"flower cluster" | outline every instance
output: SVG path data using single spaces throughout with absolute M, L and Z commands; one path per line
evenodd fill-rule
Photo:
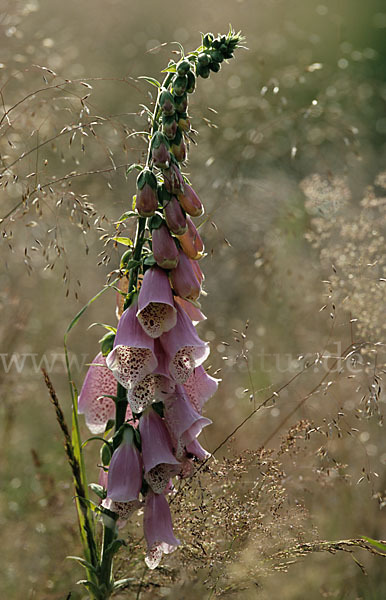
M 146 564 L 152 569 L 158 565 L 163 553 L 170 553 L 180 543 L 174 536 L 167 496 L 173 493 L 173 478 L 191 476 L 195 461 L 205 460 L 209 455 L 198 441 L 201 430 L 212 422 L 201 414 L 204 404 L 216 391 L 219 382 L 205 371 L 203 364 L 209 354 L 209 346 L 197 336 L 195 325 L 205 319 L 199 301 L 204 277 L 198 262 L 204 255 L 204 246 L 193 220 L 204 213 L 203 205 L 181 169 L 187 157 L 187 145 L 192 134 L 187 110 L 189 94 L 194 91 L 197 76 L 207 78 L 210 70 L 217 73 L 223 60 L 231 57 L 240 37 L 232 31 L 226 36 L 205 35 L 201 48 L 167 67 L 164 84 L 160 86 L 152 123 L 147 161 L 137 178 L 136 211 L 138 218 L 136 239 L 132 249 L 122 257 L 121 267 L 127 290 L 121 294 L 118 304 L 118 325 L 116 331 L 108 334 L 102 339 L 102 351 L 91 364 L 79 398 L 78 411 L 85 414 L 86 423 L 93 434 L 104 434 L 110 431 L 115 417 L 115 433 L 104 445 L 101 452 L 102 466 L 100 480 L 104 508 L 117 514 L 121 525 L 139 506 L 144 506 L 144 532 L 147 543 Z M 118 402 L 122 408 L 122 397 L 125 411 L 118 422 Z

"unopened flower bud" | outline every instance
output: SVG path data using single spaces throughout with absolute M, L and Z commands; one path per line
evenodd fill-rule
M 174 97 L 176 110 L 180 113 L 185 113 L 187 109 L 188 103 L 187 95 L 186 93 L 182 95 Z
M 166 190 L 170 193 L 176 194 L 183 191 L 184 186 L 184 182 L 182 176 L 178 167 L 176 164 L 172 163 L 169 169 L 163 170 L 164 179 L 164 183 Z
M 210 64 L 209 68 L 214 72 L 219 72 L 221 68 L 221 66 L 218 62 L 212 61 Z
M 177 266 L 179 258 L 178 250 L 175 242 L 171 235 L 168 228 L 164 222 L 160 226 L 152 231 L 152 246 L 153 254 L 158 266 L 164 269 L 172 269 Z
M 198 76 L 200 76 L 205 79 L 208 78 L 210 73 L 209 68 L 208 66 L 202 66 L 201 63 L 197 63 L 196 68 L 197 77 Z
M 210 57 L 207 53 L 203 52 L 204 53 L 200 53 L 197 58 L 199 63 L 204 67 L 209 65 L 210 61 Z
M 181 133 L 178 129 L 175 137 L 171 143 L 171 151 L 175 157 L 178 162 L 183 162 L 186 158 L 186 147 Z
M 212 33 L 208 33 L 204 36 L 203 41 L 203 43 L 204 47 L 209 48 L 210 48 L 213 42 L 214 37 Z
M 178 115 L 178 128 L 182 131 L 186 131 L 186 132 L 190 131 L 191 127 L 190 120 L 187 114 L 188 113 L 182 113 Z
M 212 61 L 220 63 L 224 60 L 223 56 L 220 50 L 219 49 L 215 50 L 217 49 L 213 50 L 212 50 L 210 54 L 211 54 Z
M 167 225 L 172 233 L 176 235 L 182 235 L 186 232 L 188 227 L 187 222 L 180 205 L 176 197 L 172 196 L 171 200 L 164 206 L 164 213 Z
M 190 258 L 194 260 L 198 260 L 203 257 L 204 251 L 204 245 L 200 236 L 194 224 L 188 215 L 186 219 L 188 226 L 187 231 L 182 235 L 177 235 L 178 239 L 185 254 Z
M 163 115 L 162 120 L 162 128 L 163 132 L 168 139 L 173 139 L 175 136 L 177 129 L 177 122 L 175 118 L 175 116 L 167 116 Z
M 181 76 L 186 75 L 189 71 L 191 66 L 189 61 L 185 59 L 184 58 L 177 66 L 177 72 L 179 76 Z
M 179 201 L 182 207 L 189 215 L 193 217 L 197 217 L 202 215 L 204 211 L 203 205 L 195 192 L 191 186 L 185 183 L 184 186 L 184 191 L 177 195 Z
M 164 115 L 169 116 L 173 115 L 175 111 L 175 109 L 174 100 L 172 94 L 167 90 L 165 90 L 161 93 L 159 103 Z
M 170 162 L 169 143 L 166 136 L 161 132 L 157 131 L 154 135 L 152 139 L 151 146 L 152 160 L 155 166 L 159 168 L 169 168 Z
M 143 217 L 147 217 L 152 216 L 157 209 L 158 205 L 158 199 L 156 191 L 157 189 L 157 181 L 155 175 L 148 169 L 144 169 L 139 175 L 137 179 L 137 187 L 136 208 L 139 214 Z
M 191 71 L 189 71 L 187 75 L 188 82 L 186 91 L 188 92 L 186 93 L 193 93 L 195 89 L 196 81 L 196 79 L 194 73 Z
M 189 259 L 181 249 L 179 252 L 179 262 L 176 268 L 171 271 L 170 276 L 172 286 L 176 294 L 180 297 L 195 302 L 198 298 L 201 291 L 201 287 L 193 270 L 191 263 Z
M 173 93 L 178 96 L 184 94 L 187 88 L 188 81 L 186 76 L 185 75 L 181 76 L 180 75 L 174 78 L 172 86 L 173 88 Z

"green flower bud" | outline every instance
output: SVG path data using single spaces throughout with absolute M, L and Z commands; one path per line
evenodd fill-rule
M 187 74 L 187 76 L 188 82 L 186 91 L 189 93 L 193 93 L 195 89 L 196 81 L 194 73 L 191 71 L 190 70 Z
M 211 54 L 212 61 L 220 63 L 224 60 L 224 58 L 220 50 L 212 50 L 210 54 Z
M 182 76 L 187 74 L 189 71 L 191 66 L 189 61 L 185 59 L 184 58 L 177 66 L 177 71 L 178 75 Z
M 212 33 L 207 33 L 204 37 L 203 39 L 203 43 L 204 47 L 209 48 L 211 47 L 214 37 Z
M 217 73 L 221 69 L 221 65 L 217 62 L 212 61 L 209 66 L 210 70 Z
M 182 75 L 184 76 L 177 76 L 173 81 L 172 88 L 173 86 L 173 91 L 176 96 L 180 96 L 184 94 L 186 90 L 188 82 L 186 75 Z
M 175 96 L 175 103 L 176 109 L 178 113 L 185 113 L 187 109 L 188 103 L 187 95 L 186 93 L 180 96 Z
M 168 90 L 165 90 L 161 93 L 160 98 L 160 106 L 162 110 L 164 115 L 169 116 L 173 115 L 175 111 L 175 108 L 174 99 L 172 95 Z
M 210 61 L 210 57 L 208 53 L 203 53 L 200 53 L 197 58 L 198 58 L 198 63 L 199 61 L 200 65 L 204 66 L 204 67 L 209 65 Z
M 190 131 L 191 125 L 187 113 L 179 113 L 178 116 L 178 128 L 182 131 L 186 131 L 184 132 Z
M 101 461 L 104 466 L 108 466 L 110 462 L 112 454 L 111 450 L 110 445 L 106 444 L 103 444 L 100 451 Z
M 221 45 L 222 42 L 221 39 L 220 39 L 217 38 L 213 40 L 212 47 L 216 49 L 219 49 Z
M 197 75 L 200 76 L 205 79 L 208 78 L 210 73 L 209 68 L 208 66 L 203 66 L 199 63 L 197 63 L 196 70 Z
M 224 60 L 225 59 L 229 59 L 233 58 L 233 51 L 228 49 L 226 49 L 223 53 Z

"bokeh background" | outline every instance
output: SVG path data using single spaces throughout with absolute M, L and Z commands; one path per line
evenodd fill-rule
M 267 568 L 267 557 L 305 540 L 341 540 L 363 536 L 385 540 L 386 447 L 382 425 L 385 324 L 385 261 L 386 9 L 383 0 L 253 0 L 169 3 L 116 0 L 0 1 L 1 181 L 0 361 L 1 533 L 0 596 L 11 600 L 74 599 L 85 597 L 75 582 L 83 576 L 81 568 L 65 556 L 80 553 L 70 474 L 55 418 L 39 368 L 47 367 L 67 417 L 70 413 L 70 399 L 64 366 L 63 335 L 74 314 L 104 285 L 109 273 L 118 267 L 121 250 L 110 241 L 121 213 L 131 207 L 136 175 L 124 176 L 127 165 L 144 159 L 145 141 L 133 133 L 148 128 L 142 104 L 151 106 L 155 90 L 137 76 L 158 77 L 181 42 L 188 52 L 200 45 L 200 31 L 227 32 L 230 23 L 246 36 L 246 47 L 217 74 L 200 81 L 189 107 L 198 145 L 191 145 L 187 173 L 206 207 L 207 217 L 201 228 L 208 254 L 201 264 L 206 276 L 202 307 L 208 318 L 198 332 L 211 343 L 211 373 L 218 372 L 224 382 L 205 410 L 215 423 L 203 434 L 202 444 L 213 451 L 253 409 L 282 387 L 233 437 L 230 445 L 216 456 L 240 457 L 243 451 L 258 452 L 261 446 L 275 458 L 275 468 L 253 505 L 254 485 L 267 474 L 246 463 L 240 488 L 230 466 L 228 486 L 235 486 L 239 505 L 253 506 L 253 528 L 234 512 L 243 547 L 227 559 L 227 573 L 218 572 L 197 553 L 180 550 L 165 561 L 165 572 L 148 574 L 137 597 L 204 598 L 225 597 L 227 576 L 237 582 L 227 595 L 239 598 L 356 598 L 376 600 L 386 597 L 384 560 L 359 551 L 362 570 L 349 554 L 313 553 L 281 568 Z M 86 311 L 69 338 L 73 375 L 80 387 L 89 362 L 97 352 L 103 329 L 91 323 L 114 323 L 115 293 L 107 292 Z M 180 517 L 176 532 L 188 549 L 199 535 L 201 547 L 212 537 L 224 544 L 225 519 L 191 530 Z M 90 473 L 97 469 L 97 446 L 86 447 Z M 216 467 L 205 482 L 216 495 Z M 129 535 L 140 536 L 140 517 Z M 136 597 L 137 591 L 128 589 L 121 598 Z M 133 568 L 123 557 L 122 573 Z M 280 504 L 274 482 L 280 481 Z

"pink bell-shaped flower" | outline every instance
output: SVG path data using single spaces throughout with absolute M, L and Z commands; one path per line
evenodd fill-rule
M 154 340 L 145 333 L 136 316 L 137 308 L 136 302 L 127 309 L 123 313 L 119 321 L 113 348 L 106 359 L 106 364 L 113 373 L 118 382 L 127 389 L 131 388 L 157 367 L 157 361 L 154 351 Z
M 167 554 L 173 552 L 180 543 L 174 536 L 169 505 L 163 494 L 154 494 L 150 489 L 146 495 L 144 513 L 144 533 L 147 544 L 147 554 L 145 560 L 146 565 L 151 569 L 155 569 L 160 562 L 163 553 Z
M 194 326 L 200 322 L 206 320 L 206 317 L 197 306 L 194 305 L 189 301 L 179 297 L 178 295 L 174 297 L 175 302 L 181 306 L 186 313 L 191 319 Z
M 207 374 L 203 366 L 201 365 L 195 369 L 190 377 L 184 384 L 185 391 L 192 405 L 197 412 L 201 413 L 203 405 L 214 395 L 217 390 L 220 379 L 217 379 Z
M 173 380 L 178 383 L 185 383 L 193 372 L 194 368 L 199 366 L 205 361 L 209 354 L 209 345 L 199 338 L 191 321 L 185 312 L 177 305 L 177 324 L 173 329 L 161 336 L 160 341 L 168 361 L 168 369 Z
M 108 421 L 114 418 L 115 414 L 115 403 L 113 399 L 105 396 L 116 396 L 117 390 L 117 382 L 113 374 L 106 365 L 106 360 L 100 352 L 94 359 L 91 364 L 86 375 L 78 400 L 78 413 L 85 415 L 86 424 L 92 434 L 99 434 L 104 432 Z
M 185 183 L 184 186 L 184 191 L 178 194 L 178 199 L 182 207 L 190 216 L 195 217 L 199 217 L 204 213 L 204 209 L 202 204 L 197 195 L 191 186 Z
M 148 407 L 152 403 L 156 401 L 163 401 L 166 395 L 174 392 L 175 388 L 175 383 L 171 380 L 167 362 L 167 358 L 158 338 L 154 346 L 155 355 L 158 363 L 154 371 L 139 382 L 132 388 L 127 391 L 127 397 L 129 405 L 133 413 L 140 413 Z
M 198 460 L 203 461 L 207 459 L 212 455 L 204 449 L 198 441 L 199 440 L 195 439 L 186 446 L 186 451 L 190 454 L 194 455 Z
M 175 194 L 183 191 L 184 187 L 184 181 L 180 171 L 176 165 L 172 163 L 169 168 L 163 171 L 164 181 L 165 187 L 169 193 Z
M 172 196 L 170 200 L 165 204 L 164 209 L 165 220 L 170 231 L 176 235 L 180 236 L 186 232 L 188 228 L 187 221 L 183 213 L 180 205 L 176 197 Z
M 107 496 L 112 500 L 116 502 L 129 502 L 137 499 L 142 486 L 142 461 L 141 456 L 134 442 L 134 433 L 132 427 L 125 427 L 121 444 L 116 449 L 113 453 L 109 467 L 107 489 Z
M 169 432 L 162 418 L 150 407 L 142 416 L 140 420 L 139 427 L 141 438 L 141 445 L 145 474 L 145 478 L 148 482 L 155 493 L 162 493 L 167 485 L 171 477 L 179 472 L 181 466 L 180 463 L 173 454 L 172 443 Z
M 118 514 L 117 526 L 120 529 L 125 526 L 127 520 L 131 517 L 134 512 L 142 507 L 142 502 L 138 500 L 135 500 L 127 502 L 116 502 L 107 497 L 101 503 L 103 507 L 109 510 Z
M 200 283 L 196 276 L 191 263 L 192 263 L 182 250 L 179 250 L 179 262 L 176 268 L 171 271 L 170 276 L 172 286 L 176 294 L 182 298 L 192 301 L 196 301 L 200 295 L 201 289 Z
M 153 338 L 157 338 L 163 333 L 174 327 L 176 323 L 176 309 L 174 305 L 172 292 L 170 286 L 169 280 L 166 272 L 158 267 L 153 267 L 146 271 L 139 294 L 137 316 L 139 322 L 146 334 Z
M 200 434 L 203 428 L 212 423 L 211 420 L 204 417 L 195 410 L 186 395 L 182 386 L 176 385 L 176 393 L 167 397 L 164 402 L 165 412 L 164 410 L 166 424 L 173 437 L 178 442 L 178 449 L 177 458 L 182 447 L 189 446 Z
M 179 257 L 177 246 L 170 233 L 166 225 L 162 224 L 159 228 L 152 230 L 152 246 L 153 254 L 158 266 L 164 269 L 172 269 L 176 267 L 178 263 Z

